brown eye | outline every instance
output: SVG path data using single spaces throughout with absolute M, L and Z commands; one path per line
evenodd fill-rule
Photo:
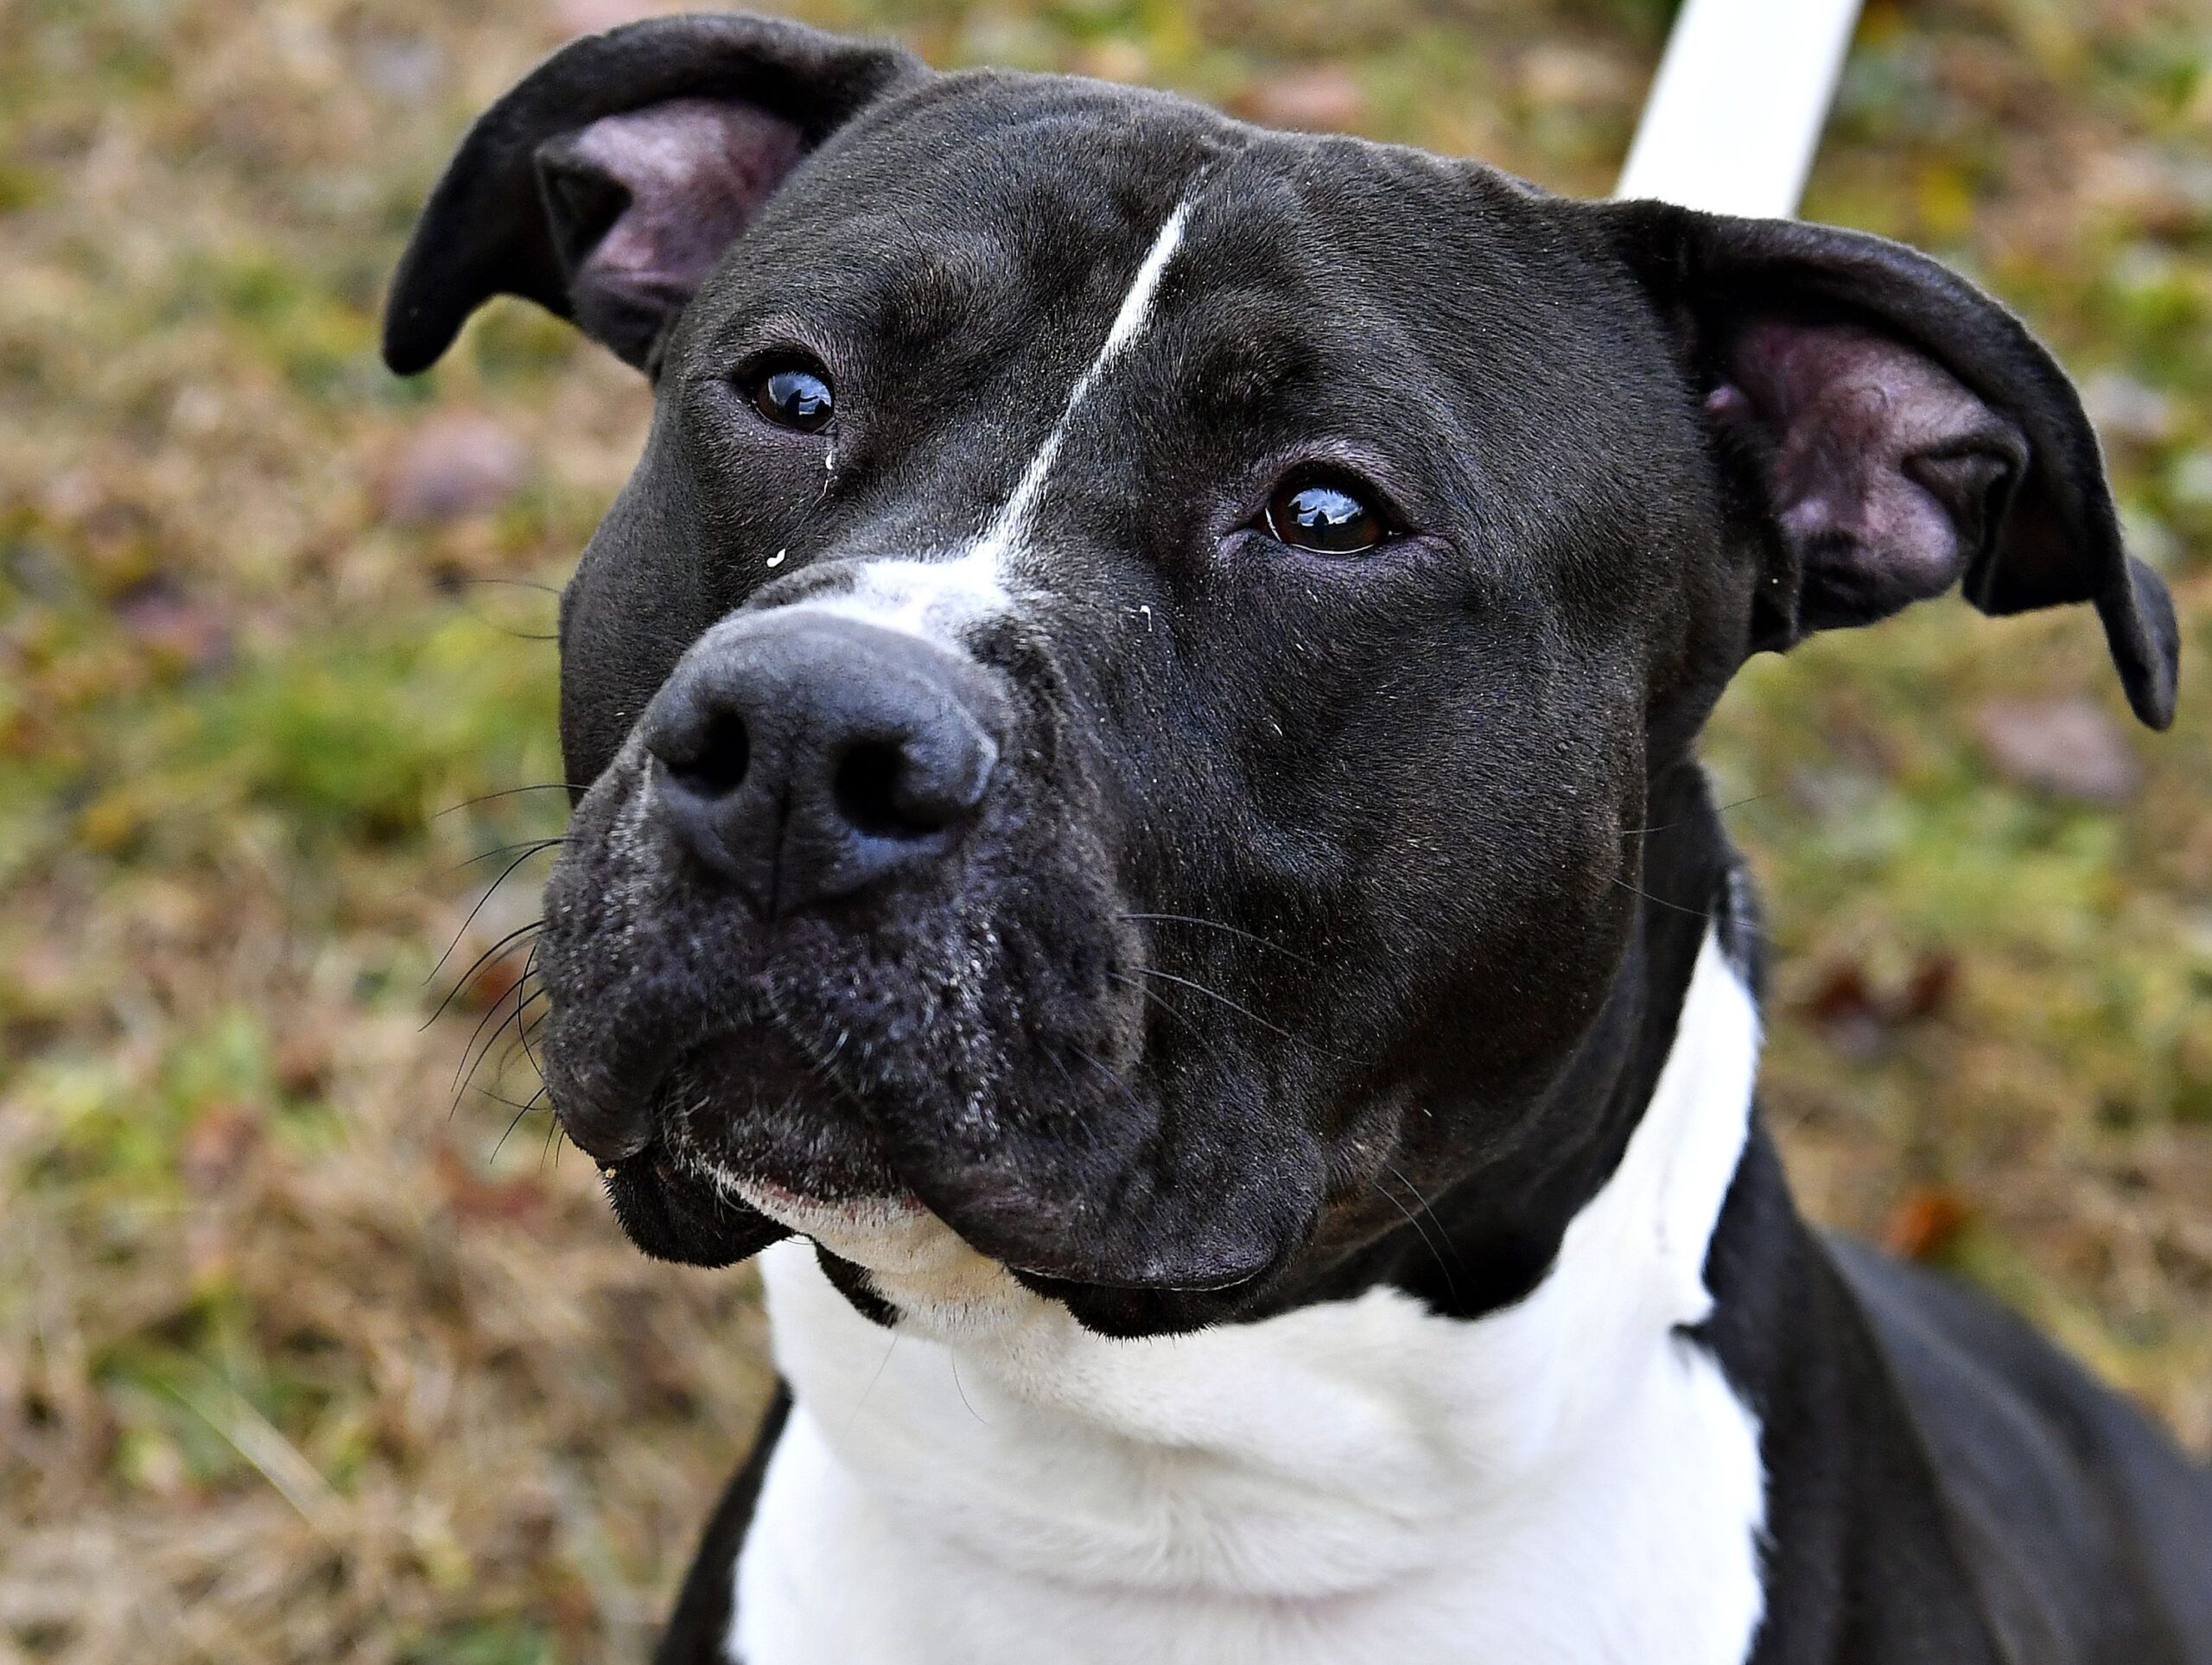
M 1293 480 L 1278 487 L 1266 506 L 1263 518 L 1266 531 L 1279 542 L 1294 548 L 1334 555 L 1360 554 L 1373 550 L 1389 539 L 1389 528 L 1380 511 L 1348 484 L 1325 480 Z
M 804 433 L 816 433 L 826 426 L 834 414 L 834 397 L 828 380 L 817 372 L 802 367 L 790 366 L 771 372 L 760 381 L 753 392 L 753 403 L 762 416 L 776 424 Z

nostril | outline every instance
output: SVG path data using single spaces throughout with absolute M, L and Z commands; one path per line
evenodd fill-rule
M 642 725 L 656 839 L 687 861 L 686 874 L 734 887 L 769 920 L 932 867 L 952 854 L 967 826 L 983 821 L 1009 712 L 992 672 L 921 638 L 796 605 L 736 614 L 696 643 L 651 702 Z
M 743 783 L 751 761 L 751 739 L 743 720 L 734 712 L 719 711 L 709 716 L 701 729 L 696 742 L 663 758 L 671 773 L 686 785 L 703 796 L 720 798 L 734 792 Z
M 882 741 L 861 741 L 849 747 L 839 759 L 832 776 L 831 794 L 838 812 L 848 824 L 866 836 L 885 838 L 918 837 L 941 830 L 950 818 L 931 816 L 903 789 L 908 764 L 902 747 Z

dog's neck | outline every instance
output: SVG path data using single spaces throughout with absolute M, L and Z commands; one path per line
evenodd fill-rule
M 1705 1348 L 1684 1332 L 1708 1317 L 1706 1250 L 1746 1139 L 1758 1033 L 1747 986 L 1708 927 L 1699 947 L 1656 1087 L 1611 1176 L 1573 1218 L 1548 1269 L 1525 1299 L 1476 1319 L 1450 1319 L 1394 1286 L 1191 1335 L 1129 1342 L 1100 1338 L 923 1216 L 853 1230 L 824 1246 L 861 1265 L 902 1317 L 892 1333 L 860 1316 L 802 1242 L 782 1245 L 762 1259 L 779 1360 L 798 1408 L 765 1509 L 796 1488 L 836 1497 L 853 1531 L 924 1535 L 956 1561 L 933 1575 L 1053 1590 L 1058 1601 L 1214 1600 L 1229 1614 L 1294 1610 L 1325 1627 L 1327 1607 L 1425 1592 L 1408 1606 L 1470 1658 L 1559 1634 L 1559 1604 L 1585 1609 L 1590 1625 L 1646 1627 L 1643 1657 L 1740 1659 L 1760 1608 L 1755 1540 L 1764 1510 L 1757 1424 Z M 1221 1657 L 1264 1657 L 1277 1643 L 1245 1630 L 1221 1638 Z M 1601 1572 L 1614 1547 L 1633 1544 L 1627 1565 Z

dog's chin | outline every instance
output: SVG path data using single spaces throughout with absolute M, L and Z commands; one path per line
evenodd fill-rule
M 892 1171 L 880 1142 L 850 1105 L 826 1086 L 796 1049 L 771 1030 L 721 1036 L 689 1051 L 652 1091 L 652 1142 L 606 1171 L 607 1195 L 620 1223 L 639 1249 L 656 1258 L 707 1267 L 727 1267 L 793 1233 L 818 1238 L 824 1230 L 863 1233 L 874 1223 L 920 1208 Z
M 1235 1227 L 1244 1217 L 1233 1210 L 1200 1210 L 1185 1231 L 1132 1231 L 1030 1146 L 1031 1161 L 957 1162 L 935 1141 L 887 1138 L 883 1121 L 905 1128 L 929 1125 L 929 1106 L 907 1105 L 888 1118 L 864 1109 L 772 1023 L 728 1032 L 690 1050 L 653 1091 L 652 1142 L 607 1171 L 607 1192 L 621 1227 L 641 1250 L 657 1258 L 710 1268 L 731 1265 L 791 1235 L 886 1281 L 955 1266 L 991 1266 L 1035 1293 L 1065 1302 L 1085 1325 L 1111 1334 L 1145 1334 L 1192 1328 L 1234 1312 L 1281 1260 L 1285 1245 L 1259 1241 Z
M 1262 1293 L 1268 1279 L 1231 1273 L 1202 1287 L 1146 1280 L 1143 1271 L 1069 1257 L 1052 1271 L 985 1253 L 911 1192 L 828 1198 L 810 1195 L 763 1175 L 744 1177 L 718 1163 L 712 1175 L 655 1146 L 607 1170 L 605 1187 L 619 1223 L 638 1249 L 655 1259 L 709 1268 L 734 1265 L 788 1237 L 805 1238 L 850 1273 L 868 1274 L 861 1288 L 888 1305 L 887 1320 L 903 1312 L 993 1304 L 1009 1282 L 1064 1306 L 1084 1327 L 1109 1337 L 1132 1338 L 1186 1332 L 1235 1317 Z

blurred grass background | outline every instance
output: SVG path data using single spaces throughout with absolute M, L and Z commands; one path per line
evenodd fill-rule
M 509 1124 L 536 1082 L 503 1045 L 454 1109 L 454 1075 L 500 975 L 422 1027 L 450 974 L 532 914 L 537 857 L 461 927 L 512 843 L 558 829 L 558 793 L 479 797 L 556 778 L 552 594 L 638 448 L 648 399 L 633 377 L 517 302 L 491 308 L 433 378 L 400 384 L 373 357 L 379 292 L 416 207 L 467 118 L 560 39 L 633 15 L 623 1 L 5 0 L 0 41 L 0 1662 L 579 1662 L 638 1658 L 765 1388 L 750 1277 L 652 1268 L 621 1242 L 581 1160 L 559 1160 L 542 1112 Z M 1860 30 L 1807 213 L 1916 241 L 1996 289 L 2050 338 L 2089 392 L 2137 548 L 2175 587 L 2191 657 L 2172 735 L 2132 733 L 2087 613 L 1992 623 L 1955 602 L 1752 667 L 1727 701 L 1708 752 L 1767 889 L 1778 963 L 1764 1096 L 1819 1214 L 1960 1269 L 2019 1304 L 2209 1451 L 2212 1436 L 2212 18 L 2200 0 L 1874 0 Z M 812 22 L 902 35 L 935 61 L 1060 67 L 1180 87 L 1264 121 L 1355 130 L 1488 158 L 1562 190 L 1602 192 L 1618 162 L 1669 17 L 1664 0 L 805 0 Z

